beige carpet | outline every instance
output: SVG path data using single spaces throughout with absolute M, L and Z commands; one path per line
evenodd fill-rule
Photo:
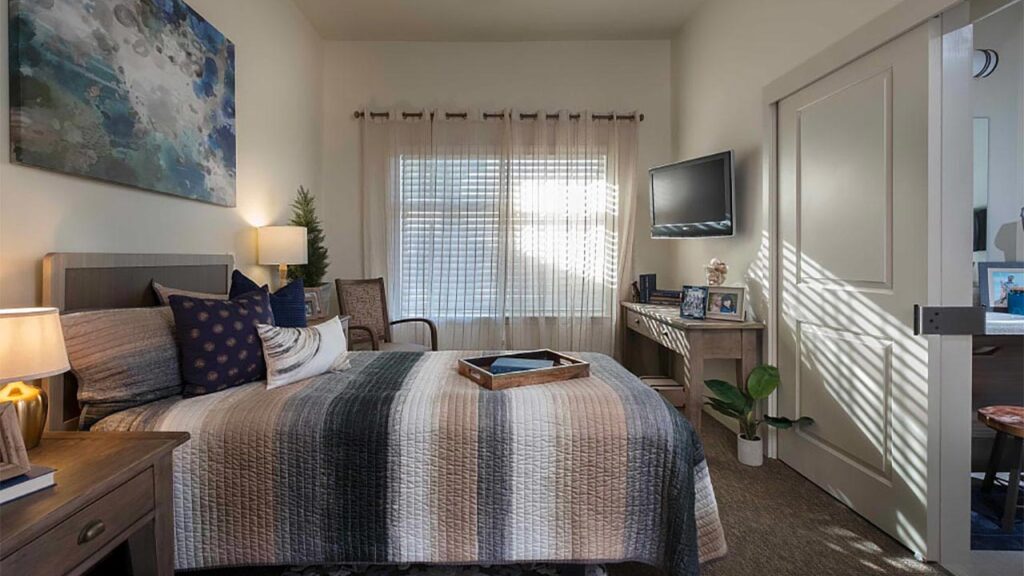
M 708 576 L 746 576 L 760 574 L 795 576 L 846 575 L 928 575 L 948 573 L 937 565 L 918 562 L 908 550 L 778 460 L 766 460 L 764 467 L 752 468 L 741 465 L 735 459 L 735 436 L 719 423 L 705 415 L 703 436 L 705 450 L 729 548 L 728 556 L 705 567 L 701 574 Z

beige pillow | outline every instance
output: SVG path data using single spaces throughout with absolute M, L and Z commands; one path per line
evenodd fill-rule
M 216 294 L 172 288 L 163 285 L 155 281 L 151 281 L 152 287 L 156 294 L 160 305 L 165 306 L 169 306 L 169 297 L 175 295 L 214 300 L 228 300 L 228 294 Z
M 170 309 L 165 307 L 105 310 L 75 313 L 62 316 L 62 326 L 71 369 L 78 381 L 78 399 L 82 406 L 79 427 L 86 429 L 103 417 L 134 406 L 181 394 L 183 386 L 174 329 L 174 320 Z

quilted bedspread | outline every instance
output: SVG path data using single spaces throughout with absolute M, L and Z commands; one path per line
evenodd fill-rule
M 330 563 L 394 563 L 493 564 L 541 561 L 585 563 L 635 561 L 662 567 L 674 576 L 698 574 L 700 563 L 724 555 L 726 548 L 700 440 L 685 420 L 656 393 L 606 355 L 580 354 L 591 363 L 591 377 L 497 392 L 487 391 L 457 374 L 457 358 L 478 355 L 470 352 L 352 352 L 352 369 L 271 390 L 258 382 L 201 397 L 167 399 L 117 413 L 100 421 L 93 430 L 170 430 L 191 432 L 191 440 L 174 452 L 174 500 L 177 568 Z

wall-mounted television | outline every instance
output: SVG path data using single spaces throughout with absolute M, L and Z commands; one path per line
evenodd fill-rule
M 734 160 L 732 150 L 650 169 L 651 208 L 652 222 L 651 232 L 652 238 L 684 238 L 725 237 L 734 235 L 735 226 L 734 177 Z

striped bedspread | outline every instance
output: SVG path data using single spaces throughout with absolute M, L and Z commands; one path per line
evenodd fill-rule
M 654 392 L 606 355 L 582 354 L 592 364 L 589 378 L 491 393 L 457 374 L 457 358 L 478 355 L 471 352 L 353 352 L 351 369 L 271 390 L 258 382 L 202 397 L 166 399 L 111 415 L 94 426 L 93 430 L 174 430 L 191 432 L 191 441 L 175 450 L 174 493 L 177 569 L 250 565 L 345 563 L 396 563 L 491 564 L 541 561 L 582 563 L 636 561 L 661 566 L 674 576 L 699 574 L 699 563 L 724 555 L 726 547 L 700 442 L 686 421 Z

